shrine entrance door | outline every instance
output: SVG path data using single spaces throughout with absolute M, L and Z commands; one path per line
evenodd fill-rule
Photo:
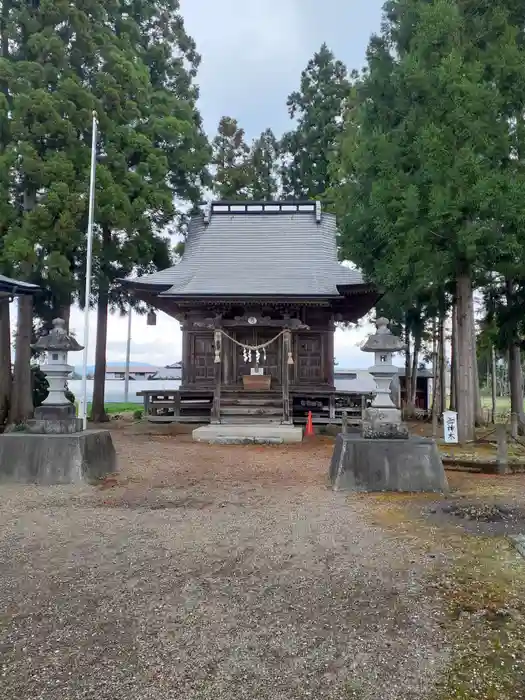
M 281 365 L 282 359 L 282 336 L 280 336 L 264 349 L 260 351 L 258 368 L 263 370 L 265 375 L 271 375 L 272 379 L 272 388 L 276 388 L 280 386 L 282 373 Z M 254 328 L 245 328 L 236 330 L 235 336 L 238 341 L 244 344 L 253 346 L 262 344 L 267 342 L 273 338 L 278 334 L 278 330 L 274 329 Z M 235 344 L 234 369 L 234 374 L 237 384 L 242 385 L 242 377 L 251 373 L 251 369 L 256 367 L 256 361 L 255 352 L 252 351 L 250 360 L 243 351 L 243 348 Z

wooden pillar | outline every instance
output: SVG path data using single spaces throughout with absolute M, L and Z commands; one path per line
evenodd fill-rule
M 289 360 L 292 356 L 291 347 L 291 331 L 287 329 L 283 332 L 282 355 L 282 388 L 283 410 L 283 423 L 288 424 L 291 422 L 289 385 Z
M 213 403 L 212 407 L 211 418 L 211 423 L 220 423 L 221 384 L 222 372 L 221 370 L 222 366 L 221 352 L 222 340 L 222 333 L 218 330 L 214 330 L 214 342 L 215 356 L 214 360 L 215 376 Z
M 329 326 L 328 334 L 327 332 L 326 337 L 326 352 L 325 356 L 326 358 L 327 368 L 325 373 L 327 382 L 330 386 L 334 386 L 334 338 L 335 326 L 332 320 Z
M 192 347 L 191 336 L 188 327 L 188 323 L 184 322 L 181 326 L 182 332 L 182 363 L 181 384 L 184 386 L 192 382 L 193 362 L 191 347 Z
M 222 381 L 224 385 L 228 385 L 232 383 L 232 365 L 231 360 L 232 348 L 233 344 L 228 338 L 224 337 L 222 344 Z

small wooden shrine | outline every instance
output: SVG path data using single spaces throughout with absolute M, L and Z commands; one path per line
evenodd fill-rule
M 289 423 L 305 414 L 311 404 L 326 414 L 327 421 L 333 418 L 338 405 L 334 383 L 334 331 L 337 322 L 355 322 L 369 311 L 379 297 L 376 290 L 363 279 L 360 272 L 338 262 L 335 217 L 323 211 L 320 202 L 215 202 L 203 208 L 202 213 L 191 220 L 183 257 L 176 265 L 163 271 L 124 282 L 139 298 L 180 321 L 183 335 L 182 381 L 178 395 L 169 398 L 173 406 L 173 419 L 202 419 L 206 409 L 211 422 L 277 421 Z

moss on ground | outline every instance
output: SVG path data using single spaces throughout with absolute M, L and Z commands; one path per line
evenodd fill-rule
M 447 610 L 446 630 L 453 652 L 453 661 L 431 700 L 514 700 L 525 696 L 525 564 L 508 542 L 501 538 L 493 539 L 468 537 L 461 555 L 454 563 L 450 571 L 440 575 L 435 584 L 437 593 L 441 595 Z
M 451 664 L 427 700 L 517 700 L 525 697 L 525 561 L 505 538 L 480 537 L 464 534 L 455 527 L 437 527 L 417 515 L 412 498 L 393 494 L 375 497 L 377 508 L 372 508 L 375 523 L 408 538 L 425 552 L 445 549 L 449 555 L 449 564 L 437 564 L 428 585 L 442 601 L 445 614 L 442 623 L 451 651 Z M 418 500 L 424 508 L 426 498 Z

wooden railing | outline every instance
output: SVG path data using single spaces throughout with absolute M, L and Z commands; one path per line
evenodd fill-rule
M 310 395 L 293 389 L 290 393 L 290 404 L 289 411 L 290 419 L 296 424 L 306 423 L 308 412 L 312 411 L 314 425 L 342 424 L 346 419 L 346 425 L 360 425 L 364 408 L 369 404 L 374 396 L 356 394 L 349 392 L 321 392 Z M 212 389 L 200 391 L 170 390 L 153 390 L 137 391 L 137 395 L 144 399 L 144 417 L 152 422 L 208 423 L 214 419 L 214 398 L 216 403 L 217 397 Z
M 213 402 L 213 392 L 182 392 L 178 390 L 146 390 L 137 392 L 137 396 L 141 396 L 144 401 L 144 415 L 150 422 L 181 422 L 206 423 L 210 421 Z

